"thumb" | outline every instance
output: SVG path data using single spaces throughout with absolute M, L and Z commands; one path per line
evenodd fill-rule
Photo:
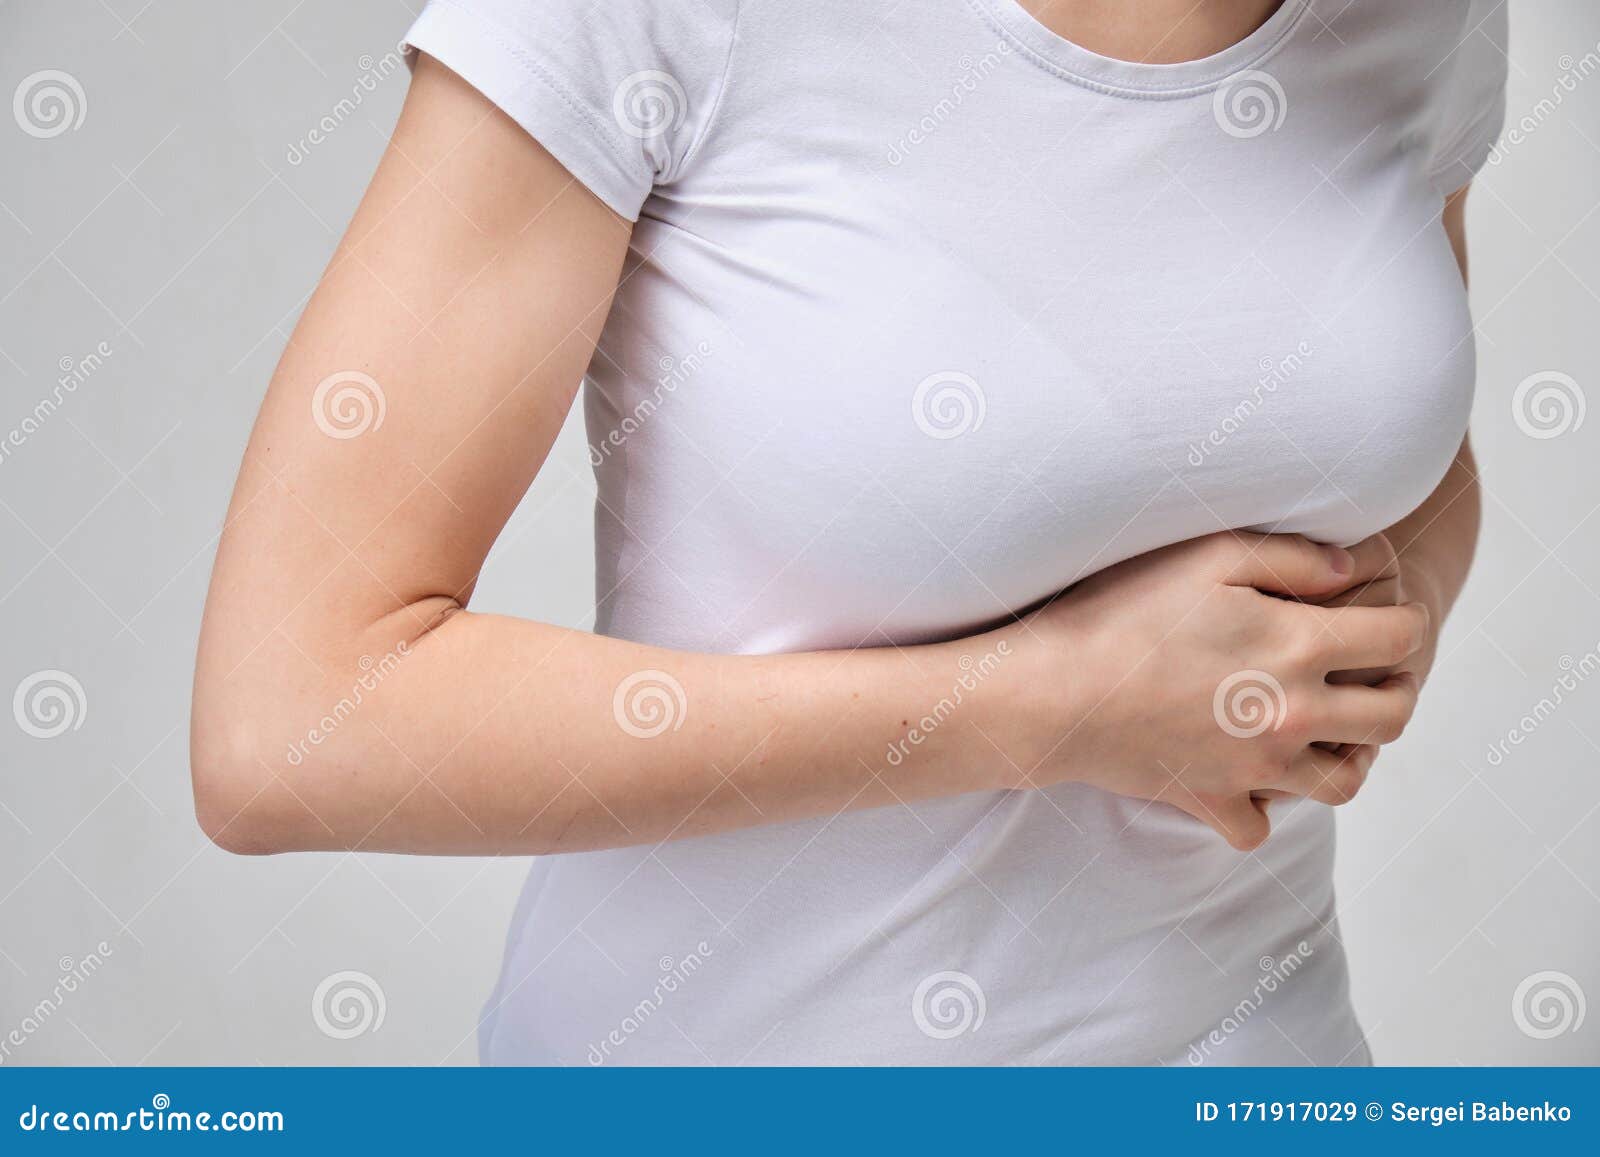
M 1222 580 L 1229 585 L 1252 587 L 1264 592 L 1313 601 L 1337 593 L 1351 585 L 1356 573 L 1357 561 L 1350 551 L 1338 546 L 1316 543 L 1300 535 L 1239 533 L 1234 536 L 1239 552 Z

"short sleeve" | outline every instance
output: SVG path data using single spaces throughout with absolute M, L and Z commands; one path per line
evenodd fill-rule
M 430 0 L 405 38 L 409 60 L 420 49 L 450 68 L 516 121 L 588 188 L 621 216 L 634 221 L 654 186 L 675 180 L 693 155 L 714 118 L 732 46 L 738 0 Z
M 1467 184 L 1485 164 L 1503 127 L 1506 106 L 1507 50 L 1507 5 L 1504 0 L 1471 0 L 1462 4 L 1468 15 L 1457 36 L 1447 46 L 1448 54 L 1437 67 L 1433 141 L 1429 165 L 1429 178 L 1441 195 L 1447 195 Z

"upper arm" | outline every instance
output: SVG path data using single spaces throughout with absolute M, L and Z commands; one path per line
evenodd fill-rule
M 395 612 L 416 618 L 411 637 L 426 628 L 428 618 L 464 599 L 494 539 L 543 462 L 595 347 L 626 251 L 631 226 L 591 194 L 522 129 L 441 64 L 422 58 L 393 139 L 354 218 L 288 343 L 251 434 L 220 544 L 206 614 L 197 679 L 197 718 L 211 695 L 229 703 L 264 679 L 316 680 L 323 656 Z

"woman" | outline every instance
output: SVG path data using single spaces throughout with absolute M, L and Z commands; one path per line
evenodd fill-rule
M 1479 501 L 1465 432 L 1474 360 L 1463 282 L 1462 198 L 1502 116 L 1504 9 L 1487 3 L 1153 0 L 1131 16 L 1103 0 L 815 0 L 434 0 L 413 28 L 414 88 L 371 187 L 283 356 L 248 447 L 216 565 L 198 664 L 192 752 L 200 823 L 226 849 L 538 855 L 480 1031 L 482 1058 L 495 1063 L 1365 1063 L 1333 911 L 1333 815 L 1407 721 L 1474 547 Z M 545 457 L 582 377 L 597 492 L 597 634 L 466 611 L 480 564 Z

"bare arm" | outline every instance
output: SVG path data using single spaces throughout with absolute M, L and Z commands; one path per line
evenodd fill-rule
M 1076 778 L 1131 795 L 1170 800 L 1245 848 L 1265 838 L 1267 821 L 1248 794 L 1262 785 L 1340 803 L 1354 791 L 1347 766 L 1309 742 L 1364 743 L 1398 736 L 1415 696 L 1409 688 L 1329 688 L 1326 671 L 1399 661 L 1421 638 L 1420 608 L 1345 608 L 1337 636 L 1325 628 L 1331 611 L 1259 593 L 1325 595 L 1349 585 L 1350 555 L 1289 536 L 1212 536 L 1114 567 L 1027 620 L 971 639 L 921 647 L 756 657 L 680 653 L 463 609 L 491 544 L 547 455 L 605 322 L 630 230 L 533 141 L 452 73 L 424 59 L 388 153 L 277 368 L 244 457 L 213 574 L 197 665 L 191 748 L 201 826 L 222 846 L 241 852 L 330 849 L 518 855 L 634 844 L 970 791 L 1041 786 Z M 1289 721 L 1252 740 L 1229 734 L 1213 720 L 1213 691 L 1226 676 L 1248 666 L 1275 671 L 1290 688 Z M 992 669 L 974 683 L 962 657 Z
M 672 653 L 528 621 L 463 612 L 480 565 L 558 433 L 606 316 L 628 241 L 630 227 L 574 181 L 548 154 L 450 72 L 424 59 L 390 150 L 280 363 L 246 452 L 215 569 L 197 670 L 193 749 L 201 823 L 225 846 L 241 851 L 354 846 L 424 852 L 535 851 L 636 842 L 839 809 L 980 787 L 973 732 L 951 727 L 877 782 L 856 756 L 880 751 L 956 672 L 957 657 L 939 649 L 757 658 Z M 354 370 L 342 415 L 336 385 L 319 402 L 317 384 Z M 648 740 L 654 707 L 673 713 L 668 729 Z M 614 690 L 640 671 L 645 674 L 613 711 Z

